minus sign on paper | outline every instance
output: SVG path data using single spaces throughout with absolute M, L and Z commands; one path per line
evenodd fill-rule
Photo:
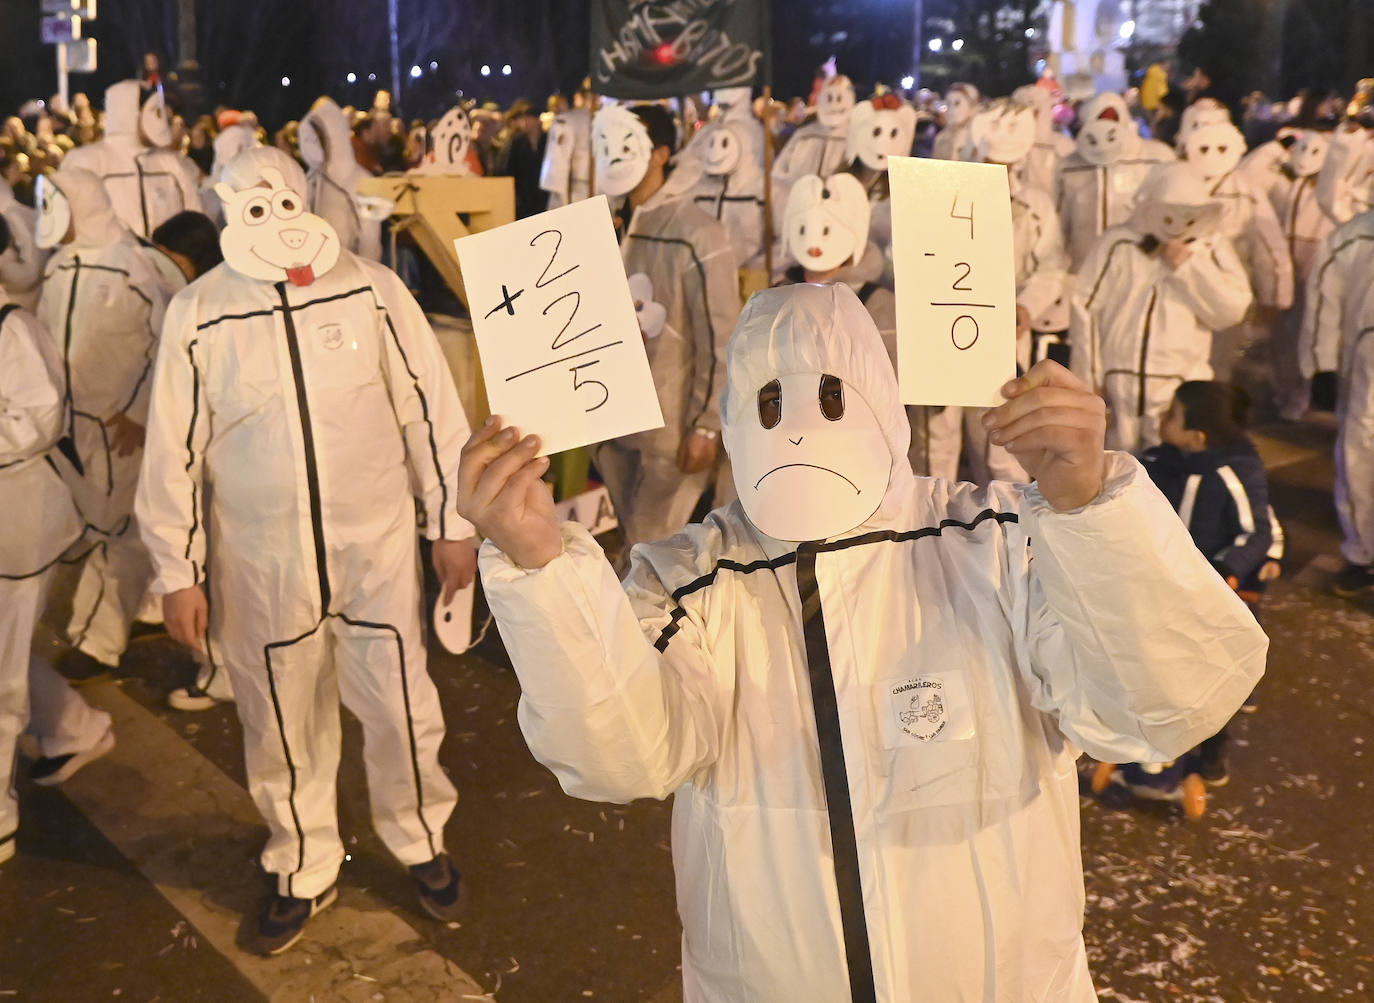
M 950 307 L 973 308 L 995 308 L 996 304 L 969 303 L 961 302 L 931 302 L 929 306 L 936 307 Z

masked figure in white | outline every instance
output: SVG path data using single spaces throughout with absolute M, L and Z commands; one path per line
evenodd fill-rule
M 29 311 L 35 310 L 39 298 L 47 251 L 38 247 L 35 240 L 37 215 L 34 209 L 18 201 L 9 183 L 0 176 L 0 289 L 15 303 Z
M 851 113 L 848 152 L 851 161 L 849 170 L 863 185 L 871 204 L 870 237 L 889 259 L 891 252 L 891 211 L 888 166 L 888 156 L 909 156 L 912 150 L 917 122 L 916 109 L 890 92 L 859 103 Z M 889 260 L 883 281 L 891 286 L 891 265 Z
M 778 153 L 773 163 L 772 176 L 775 229 L 781 230 L 782 209 L 786 204 L 791 185 L 801 176 L 816 175 L 825 178 L 846 168 L 850 158 L 846 156 L 850 119 L 856 100 L 854 85 L 846 75 L 835 75 L 826 80 L 818 94 L 814 116 L 798 128 Z
M 762 251 L 764 236 L 763 136 L 747 104 L 740 106 L 747 120 L 733 111 L 700 129 L 678 159 L 697 158 L 703 171 L 692 191 L 691 197 L 696 206 L 723 224 L 729 237 L 738 263 L 747 264 Z
M 448 111 L 436 124 L 428 138 L 429 147 L 417 173 L 456 176 L 470 175 L 475 173 L 470 155 L 472 131 L 471 119 L 463 106 L 456 106 Z
M 1216 99 L 1203 97 L 1185 108 L 1180 117 L 1179 129 L 1175 137 L 1175 149 L 1181 158 L 1192 134 L 1199 129 L 1217 125 L 1232 124 L 1229 110 Z
M 1158 444 L 1160 423 L 1180 382 L 1212 379 L 1210 360 L 1212 333 L 1239 323 L 1253 300 L 1246 272 L 1229 241 L 1219 233 L 1221 210 L 1197 174 L 1184 163 L 1163 164 L 1152 174 L 1128 223 L 1107 230 L 1076 274 L 1071 333 L 1073 372 L 1104 395 L 1114 416 L 1107 439 L 1115 448 L 1137 451 Z
M 1303 376 L 1309 379 L 1317 373 L 1336 372 L 1338 381 L 1335 502 L 1344 540 L 1340 550 L 1348 565 L 1338 576 L 1333 588 L 1342 596 L 1352 597 L 1374 584 L 1374 336 L 1374 292 L 1370 291 L 1374 270 L 1374 209 L 1335 229 L 1320 246 L 1309 278 L 1299 353 Z
M 935 159 L 950 160 L 962 160 L 969 141 L 969 126 L 981 103 L 980 91 L 974 85 L 966 83 L 955 83 L 945 95 L 946 110 L 944 119 L 945 125 L 935 137 L 932 154 Z
M 711 478 L 719 453 L 719 393 L 724 380 L 725 345 L 740 308 L 735 254 L 724 226 L 694 204 L 689 195 L 698 173 L 694 160 L 665 172 L 676 142 L 672 117 L 659 106 L 611 107 L 599 110 L 592 125 L 596 186 L 608 196 L 618 217 L 626 275 L 640 275 L 664 313 L 656 336 L 646 338 L 646 347 L 665 422 L 665 427 L 607 441 L 594 448 L 593 459 L 605 482 L 629 543 L 668 536 L 685 524 Z
M 133 517 L 134 495 L 139 476 L 152 372 L 168 295 L 143 247 L 119 221 L 101 179 L 88 171 L 66 165 L 56 174 L 40 182 L 37 238 L 40 246 L 56 249 L 47 266 L 38 316 L 58 346 L 64 369 L 67 403 L 64 454 L 54 458 L 70 482 L 80 511 L 102 542 L 85 563 L 73 600 L 73 614 L 68 629 L 75 661 L 115 667 L 128 644 L 128 634 L 150 580 L 151 569 Z
M 540 176 L 540 188 L 549 193 L 548 210 L 585 199 L 590 195 L 592 158 L 591 151 L 591 113 L 586 109 L 568 109 L 558 114 L 549 128 Z
M 201 210 L 221 228 L 225 222 L 223 204 L 214 190 L 214 185 L 224 180 L 227 167 L 243 151 L 259 146 L 255 127 L 246 123 L 238 123 L 225 128 L 216 136 L 213 144 L 214 156 L 212 169 L 201 191 Z
M 1054 97 L 1048 89 L 1032 84 L 1016 88 L 1011 98 L 1019 104 L 1028 105 L 1034 109 L 1036 129 L 1035 141 L 1030 151 L 1018 166 L 1019 179 L 1024 185 L 1047 192 L 1053 192 L 1055 174 L 1061 161 L 1076 150 L 1073 139 L 1059 131 L 1054 120 Z
M 1329 152 L 1318 179 L 1318 197 L 1326 211 L 1343 224 L 1374 207 L 1374 122 L 1369 119 L 1370 113 L 1367 109 L 1363 118 L 1346 120 L 1333 134 Z
M 667 541 L 636 548 L 623 586 L 590 535 L 573 523 L 557 524 L 529 474 L 496 504 L 479 500 L 503 480 L 490 439 L 473 444 L 463 459 L 464 508 L 483 532 L 482 580 L 523 688 L 518 721 L 533 753 L 574 797 L 613 802 L 674 795 L 673 853 L 683 934 L 683 994 L 688 1003 L 728 1000 L 1047 1000 L 1086 1003 L 1095 999 L 1084 948 L 1077 755 L 1170 758 L 1211 733 L 1236 709 L 1262 671 L 1266 641 L 1253 619 L 1193 546 L 1178 518 L 1131 457 L 1102 452 L 1100 401 L 1062 370 L 1037 372 L 1063 389 L 1073 414 L 1095 415 L 1096 433 L 1077 453 L 1094 481 L 1072 491 L 1041 464 L 1036 486 L 982 488 L 913 476 L 907 462 L 908 430 L 893 369 L 870 317 L 844 282 L 767 290 L 752 297 L 731 340 L 724 427 L 741 499 Z M 503 507 L 523 487 L 539 509 Z
M 1272 199 L 1271 191 L 1283 181 L 1293 147 L 1303 134 L 1303 130 L 1290 126 L 1281 126 L 1277 131 L 1274 139 L 1259 145 L 1245 154 L 1236 170 L 1257 194 Z
M 1103 92 L 1085 104 L 1080 113 L 1083 124 L 1076 141 L 1076 151 L 1060 162 L 1053 193 L 1073 269 L 1077 271 L 1100 236 L 1109 228 L 1127 222 L 1137 195 L 1154 164 L 1175 159 L 1171 150 L 1162 142 L 1142 140 L 1122 96 Z
M 66 157 L 63 164 L 91 171 L 103 180 L 120 220 L 137 235 L 147 239 L 161 223 L 182 210 L 200 208 L 199 196 L 182 165 L 180 156 L 166 148 L 172 141 L 171 122 L 160 88 L 145 99 L 143 86 L 139 80 L 125 80 L 108 87 L 105 98 L 105 138 L 95 143 L 75 148 Z
M 351 129 L 344 113 L 332 99 L 321 96 L 300 123 L 300 151 L 307 168 L 307 197 L 309 210 L 327 221 L 334 230 L 343 248 L 370 260 L 379 261 L 382 255 L 381 224 L 367 218 L 361 212 L 357 188 L 358 182 L 372 175 L 356 161 L 353 153 Z
M 65 381 L 59 348 L 33 316 L 14 303 L 0 289 L 0 506 L 7 515 L 0 531 L 0 764 L 0 842 L 0 864 L 14 855 L 18 812 L 15 745 L 26 728 L 37 744 L 38 759 L 29 774 L 38 784 L 59 784 L 86 763 L 110 750 L 115 743 L 109 715 L 89 707 L 44 659 L 30 655 L 33 632 L 44 605 L 52 570 L 67 549 L 80 538 L 84 526 L 67 488 L 45 456 L 65 432 Z
M 447 590 L 472 575 L 472 529 L 455 511 L 454 475 L 467 424 L 447 367 L 425 317 L 392 271 L 344 250 L 328 222 L 305 211 L 306 178 L 292 160 L 273 148 L 242 153 L 218 187 L 229 222 L 221 238 L 226 261 L 179 294 L 170 305 L 156 373 L 138 515 L 156 570 L 168 631 L 228 670 L 244 730 L 248 787 L 270 831 L 260 862 L 277 885 L 259 917 L 252 948 L 275 954 L 294 944 L 309 916 L 330 903 L 344 851 L 338 832 L 335 789 L 340 753 L 340 701 L 362 722 L 373 824 L 386 847 L 413 872 L 426 911 L 451 919 L 459 880 L 444 852 L 443 829 L 457 798 L 437 759 L 444 728 L 437 694 L 427 673 L 417 535 L 434 540 L 434 565 Z

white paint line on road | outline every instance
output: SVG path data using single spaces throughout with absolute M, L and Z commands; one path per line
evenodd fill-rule
M 360 1003 L 378 999 L 488 999 L 477 982 L 427 944 L 417 931 L 363 890 L 340 887 L 339 902 L 311 920 L 300 943 L 276 959 L 246 953 L 236 943 L 241 918 L 253 915 L 266 890 L 254 861 L 265 836 L 263 824 L 247 792 L 163 722 L 110 681 L 82 688 L 86 700 L 112 714 L 117 743 L 112 752 L 65 783 L 62 791 L 175 908 L 269 1000 L 274 1001 L 334 1000 Z

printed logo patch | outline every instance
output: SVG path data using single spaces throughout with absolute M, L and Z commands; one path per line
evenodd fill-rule
M 891 688 L 892 705 L 900 728 L 906 734 L 925 742 L 931 741 L 943 732 L 949 723 L 950 707 L 943 680 L 930 677 L 919 677 L 899 683 Z
M 342 328 L 339 324 L 327 324 L 318 328 L 323 345 L 326 349 L 335 350 L 342 346 L 344 339 Z

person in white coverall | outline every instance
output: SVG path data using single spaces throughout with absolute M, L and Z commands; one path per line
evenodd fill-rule
M 308 202 L 310 211 L 330 222 L 345 249 L 371 260 L 382 260 L 381 223 L 362 216 L 358 202 L 358 182 L 372 176 L 354 157 L 351 131 L 348 120 L 338 105 L 329 97 L 320 97 L 300 123 L 300 150 L 307 167 Z
M 845 169 L 848 165 L 847 150 L 850 116 L 857 100 L 854 85 L 848 77 L 840 74 L 826 80 L 817 96 L 814 116 L 797 128 L 775 157 L 772 167 L 772 197 L 774 208 L 774 232 L 781 232 L 783 211 L 792 186 L 801 177 L 815 175 L 825 178 Z
M 68 405 L 64 438 L 72 443 L 81 468 L 79 472 L 61 456 L 55 458 L 71 485 L 84 520 L 103 539 L 84 564 L 73 600 L 67 635 L 75 649 L 63 659 L 72 676 L 90 675 L 117 665 L 128 643 L 129 631 L 151 579 L 151 565 L 133 519 L 134 496 L 139 474 L 152 370 L 167 299 L 166 290 L 146 251 L 119 221 L 98 176 L 66 164 L 56 174 L 40 180 L 39 244 L 58 248 L 48 262 L 37 315 L 57 345 L 64 368 Z
M 1181 382 L 1209 379 L 1212 332 L 1240 322 L 1253 299 L 1246 273 L 1229 241 L 1219 234 L 1220 209 L 1196 174 L 1184 163 L 1160 165 L 1140 195 L 1140 202 L 1128 223 L 1106 230 L 1077 272 L 1071 310 L 1071 358 L 1074 374 L 1104 395 L 1113 414 L 1107 441 L 1114 448 L 1137 451 L 1159 444 L 1159 426 Z
M 162 222 L 181 211 L 200 208 L 200 198 L 177 154 L 166 148 L 172 141 L 171 122 L 160 90 L 146 96 L 140 80 L 125 80 L 108 87 L 105 97 L 105 136 L 100 141 L 73 149 L 64 160 L 64 166 L 84 168 L 102 178 L 120 220 L 139 237 L 148 238 Z
M 593 459 L 609 491 L 628 544 L 657 539 L 685 525 L 710 480 L 719 453 L 719 391 L 724 379 L 724 349 L 740 308 L 736 261 L 724 226 L 691 203 L 691 163 L 664 175 L 675 142 L 671 117 L 659 107 L 599 111 L 593 133 L 597 186 L 612 195 L 613 206 L 625 195 L 619 211 L 621 249 L 627 275 L 643 274 L 649 280 L 653 300 L 666 308 L 666 320 L 654 336 L 646 338 L 647 351 L 665 422 L 662 428 L 613 439 L 594 447 Z M 631 153 L 606 159 L 611 146 Z
M 688 1003 L 748 1000 L 882 1001 L 1027 1000 L 1085 1003 L 1095 999 L 1081 933 L 1084 906 L 1078 827 L 1077 754 L 1171 759 L 1229 719 L 1262 672 L 1267 641 L 1246 608 L 1198 553 L 1177 517 L 1132 457 L 1103 452 L 1103 402 L 1061 367 L 1047 361 L 1002 390 L 1011 399 L 988 419 L 1038 479 L 1035 485 L 978 487 L 912 475 L 906 461 L 908 428 L 890 363 L 871 320 L 845 284 L 765 290 L 750 299 L 731 342 L 724 417 L 741 499 L 665 542 L 638 547 L 623 586 L 589 533 L 555 520 L 532 442 L 493 419 L 468 442 L 459 474 L 461 507 L 486 539 L 479 559 L 484 586 L 523 688 L 518 717 L 529 746 L 572 796 L 612 802 L 675 795 L 672 841 L 683 936 L 684 995 Z
M 1335 503 L 1343 535 L 1341 551 L 1346 563 L 1333 584 L 1334 593 L 1351 598 L 1374 584 L 1374 282 L 1374 209 L 1344 224 L 1328 236 L 1317 253 L 1308 283 L 1299 354 L 1303 376 L 1309 379 L 1319 373 L 1336 372 L 1338 380 Z
M 413 872 L 426 911 L 451 919 L 460 881 L 443 848 L 443 829 L 457 798 L 437 759 L 444 728 L 436 690 L 427 673 L 416 518 L 417 498 L 446 596 L 471 579 L 476 565 L 472 528 L 456 511 L 456 467 L 467 424 L 450 375 L 425 316 L 392 271 L 342 250 L 327 222 L 304 211 L 305 177 L 289 157 L 274 149 L 257 147 L 230 165 L 218 190 L 226 202 L 225 261 L 179 294 L 169 308 L 156 371 L 138 518 L 153 560 L 169 633 L 228 669 L 244 729 L 247 785 L 270 830 L 261 865 L 276 881 L 276 894 L 265 902 L 252 943 L 259 953 L 278 953 L 296 942 L 308 917 L 335 899 L 334 884 L 344 856 L 335 807 L 342 702 L 362 722 L 373 823 L 387 848 Z
M 36 211 L 17 200 L 9 183 L 0 176 L 0 287 L 12 301 L 29 311 L 34 311 L 39 298 L 47 252 L 35 245 Z
M 82 533 L 83 525 L 68 490 L 45 456 L 64 431 L 61 356 L 34 316 L 18 307 L 0 289 L 0 507 L 7 515 L 0 533 L 0 764 L 0 863 L 14 856 L 18 809 L 14 775 L 16 742 L 27 727 L 37 746 L 34 780 L 44 785 L 64 781 L 81 766 L 114 747 L 109 715 L 90 708 L 46 662 L 30 655 L 33 630 L 42 611 L 53 568 Z

